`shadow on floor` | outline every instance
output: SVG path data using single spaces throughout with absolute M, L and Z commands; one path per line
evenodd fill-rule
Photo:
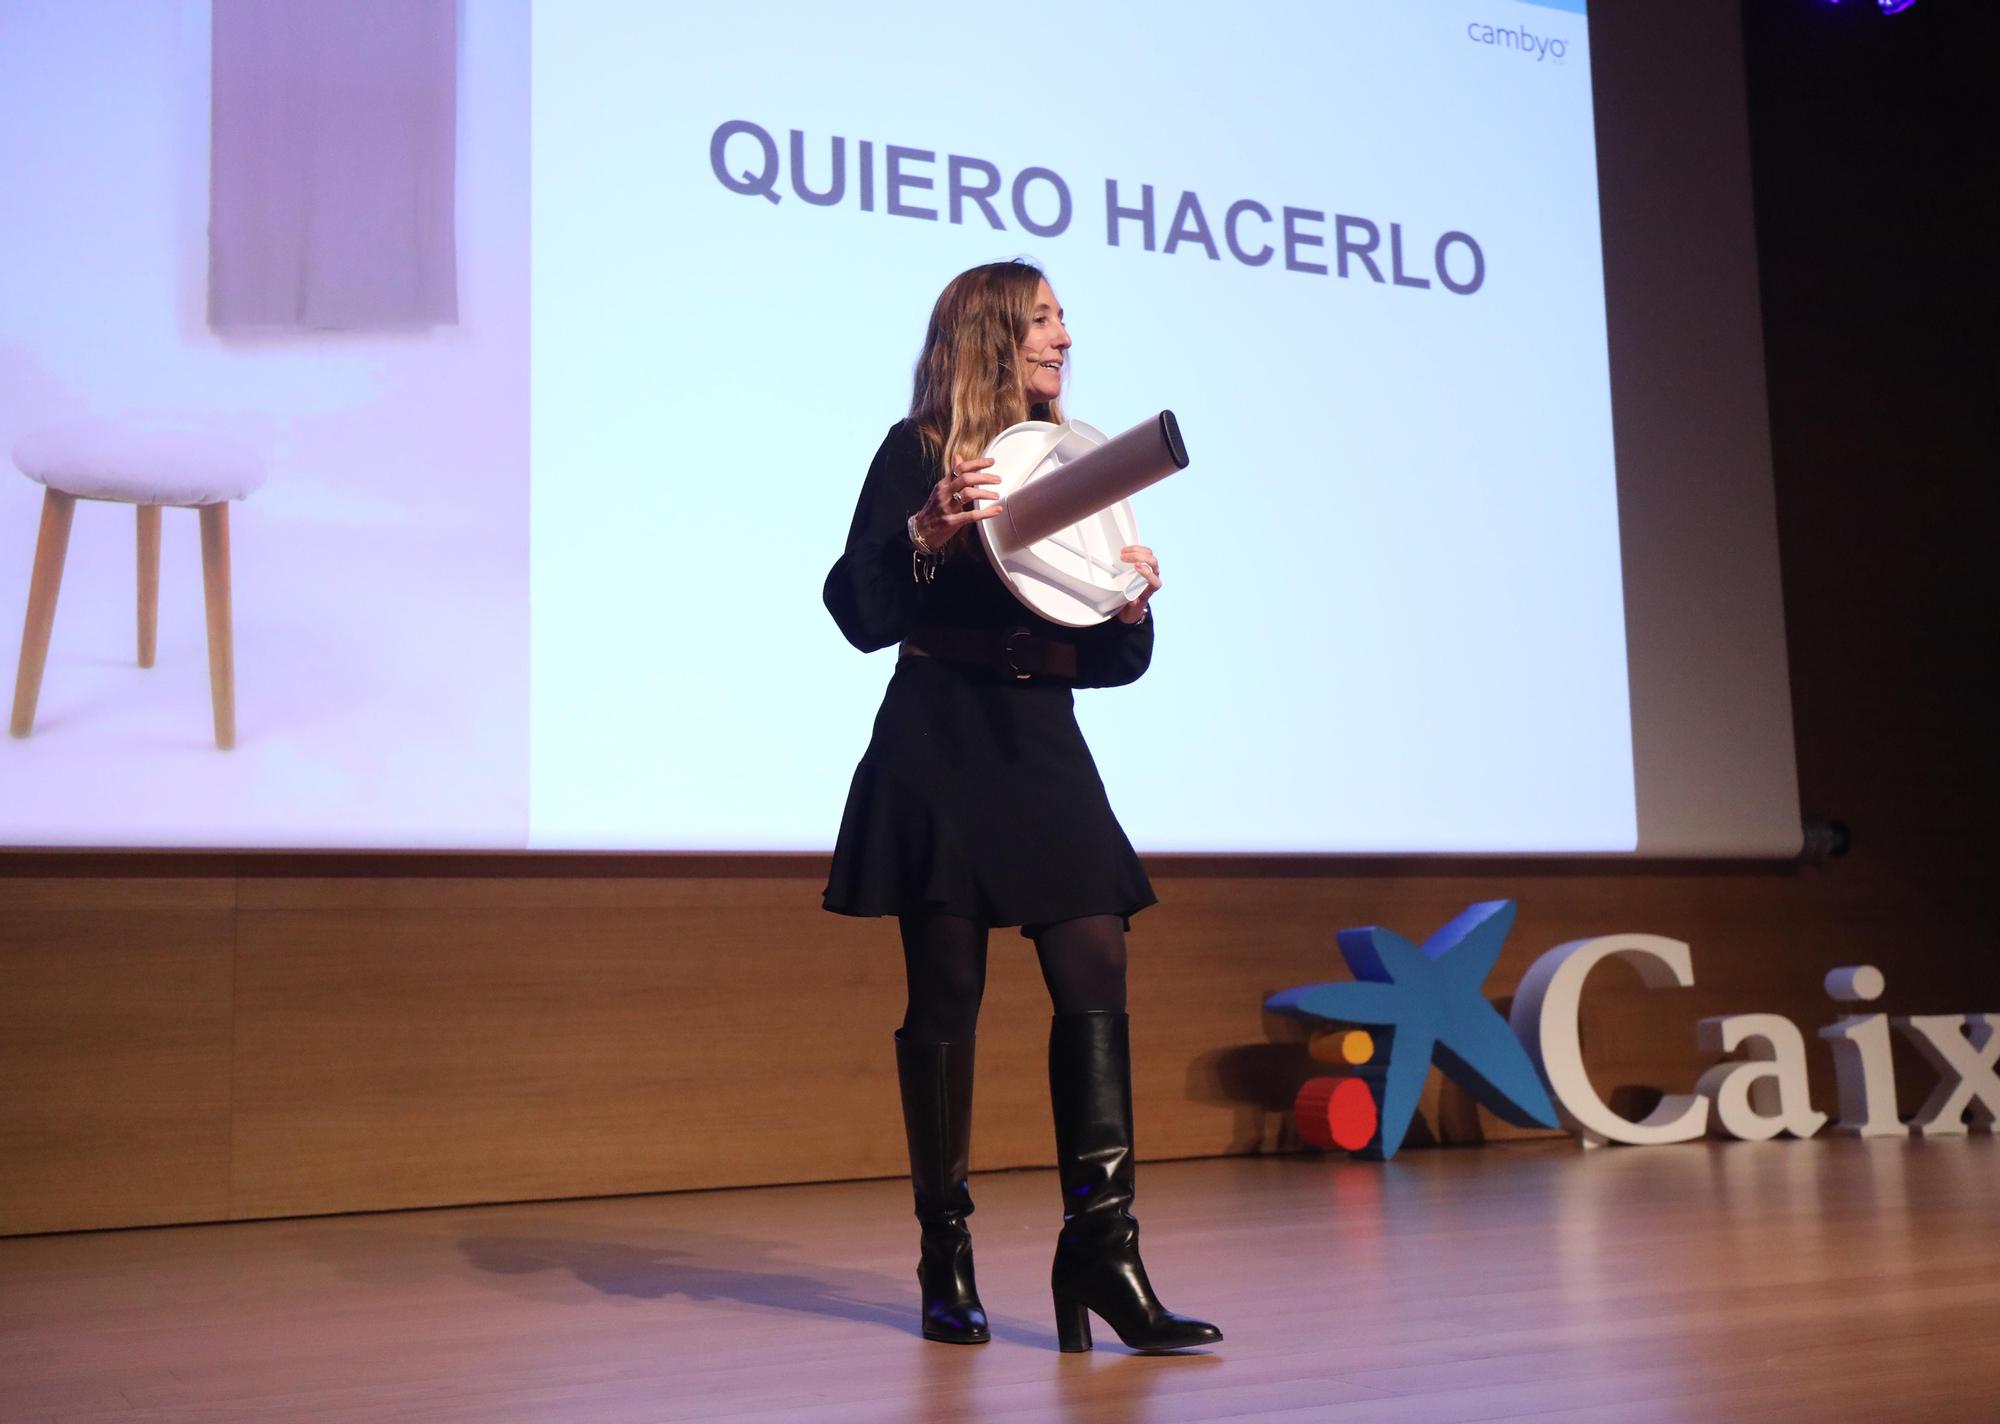
M 906 1285 L 870 1273 L 814 1267 L 810 1275 L 796 1263 L 774 1257 L 769 1244 L 738 1236 L 676 1232 L 667 1246 L 639 1247 L 622 1243 L 539 1236 L 486 1235 L 462 1237 L 458 1247 L 475 1270 L 491 1275 L 522 1277 L 548 1272 L 563 1273 L 600 1294 L 646 1300 L 730 1301 L 764 1310 L 785 1311 L 877 1326 L 913 1335 L 921 1334 L 914 1269 Z M 1053 1330 L 1040 1331 L 988 1316 L 995 1340 L 1055 1349 Z

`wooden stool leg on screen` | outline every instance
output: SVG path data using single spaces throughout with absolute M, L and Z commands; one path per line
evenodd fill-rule
M 50 488 L 45 493 L 32 571 L 10 725 L 12 736 L 26 738 L 32 729 L 48 650 L 76 500 L 75 496 Z
M 157 643 L 159 560 L 160 552 L 160 506 L 141 504 L 136 507 L 137 541 L 137 644 L 138 666 L 151 669 L 155 663 Z
M 235 739 L 233 636 L 228 510 L 227 501 L 199 506 L 208 647 L 215 741 L 219 749 L 232 749 Z

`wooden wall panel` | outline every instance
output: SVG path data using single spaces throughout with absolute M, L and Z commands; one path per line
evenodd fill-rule
M 818 875 L 742 879 L 318 880 L 248 883 L 244 894 L 235 1215 L 881 1175 L 902 1168 L 889 1037 L 900 1008 L 899 963 L 890 924 L 838 920 L 817 910 Z M 1676 935 L 1694 944 L 1696 987 L 1658 993 L 1614 966 L 1593 985 L 1585 1028 L 1603 1092 L 1622 1097 L 1686 1088 L 1709 1059 L 1695 1046 L 1694 1021 L 1707 1012 L 1788 1012 L 1808 1030 L 1833 1016 L 1818 980 L 1834 964 L 1870 959 L 1899 965 L 1891 1007 L 1951 1009 L 1970 988 L 1905 941 L 1910 915 L 1865 917 L 1865 869 L 1616 875 L 1163 875 L 1163 904 L 1138 919 L 1133 942 L 1133 1001 L 1142 1151 L 1151 1158 L 1265 1150 L 1292 1145 L 1284 1109 L 1311 1066 L 1290 1027 L 1260 1013 L 1263 995 L 1292 983 L 1344 975 L 1332 943 L 1340 926 L 1381 921 L 1419 939 L 1474 899 L 1515 894 L 1524 908 L 1492 987 L 1505 992 L 1536 954 L 1568 938 L 1635 928 Z M 1043 1061 L 1048 1006 L 1029 946 L 1013 932 L 996 932 L 981 1043 L 975 1161 L 984 1168 L 1046 1163 L 1051 1148 Z M 1413 1141 L 1449 1134 L 1435 1104 Z M 1814 1061 L 1820 1099 L 1833 1100 L 1824 1058 Z
M 900 964 L 892 923 L 842 920 L 817 909 L 818 864 L 795 858 L 711 873 L 592 860 L 454 874 L 278 872 L 257 861 L 237 876 L 0 876 L 3 937 L 0 1233 L 891 1175 L 904 1170 L 890 1036 L 900 1013 Z M 1502 1000 L 1534 957 L 1568 938 L 1637 929 L 1689 940 L 1698 982 L 1687 990 L 1648 991 L 1622 966 L 1604 966 L 1586 996 L 1584 1039 L 1600 1092 L 1636 1115 L 1661 1091 L 1687 1091 L 1705 1063 L 1693 1026 L 1706 1013 L 1769 1011 L 1790 1015 L 1807 1034 L 1839 1013 L 1819 989 L 1828 967 L 1872 961 L 1889 972 L 1889 1012 L 2000 1009 L 2000 981 L 1982 916 L 1991 845 L 1966 837 L 1956 847 L 1819 867 L 1665 867 L 1639 872 L 1526 861 L 1471 868 L 1410 863 L 1161 862 L 1161 905 L 1138 918 L 1131 944 L 1139 1149 L 1149 1159 L 1292 1149 L 1288 1103 L 1313 1066 L 1293 1025 L 1261 1014 L 1263 997 L 1290 984 L 1346 976 L 1333 942 L 1339 927 L 1379 922 L 1420 940 L 1473 900 L 1513 896 L 1522 910 L 1488 990 Z M 1052 1150 L 1044 1062 L 1048 1006 L 1030 946 L 1012 931 L 995 931 L 980 1048 L 975 1166 L 1045 1165 Z M 1514 1135 L 1435 1079 L 1410 1144 Z M 1928 1072 L 1907 1054 L 1898 1061 L 1906 1112 L 1928 1087 Z M 1835 1102 L 1828 1058 L 1811 1049 L 1816 1101 Z
M 799 883 L 766 879 L 303 879 L 246 883 L 240 985 L 237 1216 L 637 1191 L 804 1178 L 888 1171 L 891 1117 L 858 1126 L 848 1104 L 881 1101 L 878 1056 L 854 1024 L 856 1005 L 884 1000 L 901 965 L 863 951 L 852 929 L 806 908 Z
M 122 879 L 16 878 L 0 881 L 0 1190 L 0 1234 L 215 1219 L 226 1213 L 229 1154 L 230 981 L 233 958 L 235 881 L 227 878 Z

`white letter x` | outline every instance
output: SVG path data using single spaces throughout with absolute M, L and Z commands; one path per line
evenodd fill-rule
M 1965 1115 L 1969 1106 L 1975 1123 L 1991 1132 L 2000 1116 L 2000 1074 L 1994 1070 L 2000 1059 L 2000 1016 L 1982 1014 L 1894 1017 L 1892 1021 L 1940 1076 L 1940 1081 L 1910 1124 L 1913 1131 L 1926 1136 L 1957 1135 L 1966 1133 Z

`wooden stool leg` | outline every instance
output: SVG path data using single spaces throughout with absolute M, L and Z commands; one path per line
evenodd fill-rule
M 48 488 L 45 495 L 32 573 L 10 727 L 12 736 L 26 738 L 32 730 L 65 560 L 76 497 Z
M 231 749 L 235 740 L 233 646 L 228 521 L 226 503 L 199 506 L 215 741 L 219 749 Z
M 161 512 L 157 505 L 139 505 L 137 509 L 137 603 L 138 665 L 143 668 L 154 667 L 156 650 Z

